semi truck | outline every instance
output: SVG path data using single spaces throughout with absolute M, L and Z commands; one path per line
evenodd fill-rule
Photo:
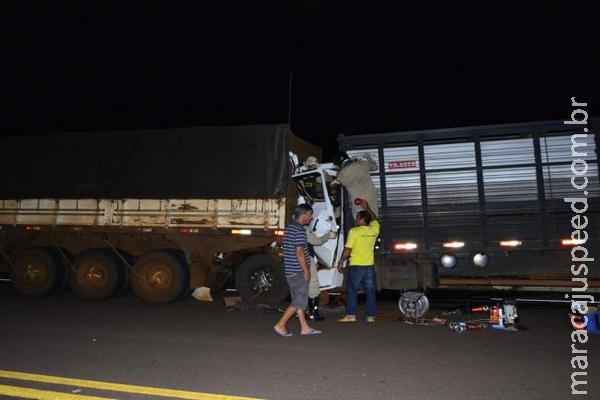
M 284 299 L 288 293 L 276 243 L 298 198 L 298 192 L 291 179 L 290 150 L 304 157 L 321 155 L 319 148 L 299 138 L 284 124 L 101 132 L 73 132 L 0 138 L 2 178 L 0 182 L 0 269 L 7 273 L 17 291 L 28 296 L 44 296 L 71 287 L 81 298 L 100 300 L 123 293 L 129 286 L 137 296 L 150 303 L 168 303 L 184 296 L 197 287 L 220 288 L 232 278 L 242 298 L 252 303 L 275 303 Z
M 379 289 L 421 289 L 450 288 L 495 290 L 580 291 L 598 292 L 600 288 L 600 270 L 597 259 L 600 242 L 598 147 L 599 118 L 591 118 L 585 126 L 556 121 L 494 125 L 345 136 L 338 136 L 339 148 L 356 160 L 366 153 L 377 162 L 379 168 L 370 175 L 378 191 L 378 210 L 382 230 L 376 248 L 376 269 Z M 318 233 L 325 233 L 335 221 L 340 233 L 337 240 L 315 248 L 322 267 L 319 271 L 321 282 L 327 286 L 341 284 L 344 276 L 329 267 L 342 251 L 344 234 L 353 224 L 347 202 L 338 198 L 346 194 L 331 191 L 337 170 L 330 162 L 308 171 L 298 162 L 294 178 L 304 200 L 312 205 L 316 213 L 309 228 Z

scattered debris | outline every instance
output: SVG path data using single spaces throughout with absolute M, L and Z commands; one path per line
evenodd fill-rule
M 214 300 L 213 299 L 210 292 L 210 288 L 206 287 L 197 287 L 192 293 L 192 297 L 196 299 L 197 300 L 207 302 L 211 302 Z
M 226 308 L 235 307 L 236 307 L 238 303 L 241 303 L 241 297 L 237 296 L 224 296 L 223 299 L 224 304 Z
M 442 313 L 445 315 L 459 315 L 483 312 L 489 312 L 488 318 L 481 318 L 470 320 L 453 321 L 449 322 L 444 318 L 425 318 L 424 316 L 429 308 L 429 303 L 425 294 L 418 292 L 404 292 L 399 299 L 399 308 L 403 315 L 399 320 L 408 324 L 419 325 L 446 325 L 455 332 L 461 333 L 467 331 L 482 330 L 489 326 L 495 329 L 499 329 L 511 331 L 525 330 L 522 327 L 518 328 L 519 316 L 517 312 L 516 301 L 508 300 L 494 306 L 462 307 Z
M 479 330 L 486 328 L 486 324 L 484 322 L 474 321 L 453 321 L 448 324 L 448 327 L 454 331 L 460 333 L 462 333 L 466 331 Z
M 443 315 L 462 315 L 469 312 L 468 309 L 466 311 L 464 307 L 463 307 L 453 310 L 449 311 L 445 311 L 444 310 Z
M 515 331 L 524 330 L 518 328 L 519 316 L 517 312 L 516 301 L 506 300 L 502 305 L 498 304 L 494 306 L 480 306 L 471 308 L 470 312 L 474 313 L 483 312 L 489 312 L 489 317 L 487 318 L 463 321 L 455 321 L 448 324 L 449 328 L 459 333 L 472 330 L 480 330 L 490 326 L 491 328 L 509 331 Z
M 400 317 L 399 320 L 404 322 L 408 324 L 419 325 L 446 325 L 448 321 L 447 319 L 440 318 L 436 317 L 432 318 L 419 318 L 415 319 L 403 317 Z

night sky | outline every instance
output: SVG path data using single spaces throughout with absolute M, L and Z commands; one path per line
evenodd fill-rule
M 15 2 L 16 6 L 3 6 L 3 99 L 2 135 L 61 132 L 289 122 L 297 135 L 324 146 L 327 155 L 334 151 L 337 133 L 355 134 L 569 118 L 571 111 L 570 97 L 587 103 L 590 115 L 599 116 L 598 12 L 585 3 L 562 2 L 563 6 L 527 7 L 517 4 L 479 2 L 466 6 L 459 2 L 445 2 L 435 6 L 417 6 L 404 2 L 311 1 L 289 2 L 154 2 Z

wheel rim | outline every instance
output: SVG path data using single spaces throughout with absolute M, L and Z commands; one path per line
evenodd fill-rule
M 171 286 L 173 278 L 171 271 L 167 265 L 154 265 L 147 268 L 143 275 L 143 282 L 150 287 L 154 289 L 163 290 L 167 289 Z
M 89 290 L 94 290 L 103 287 L 106 280 L 106 272 L 104 267 L 99 263 L 90 263 L 80 270 L 78 274 L 78 282 L 84 289 Z
M 272 290 L 275 285 L 277 281 L 277 277 L 273 270 L 269 268 L 262 268 L 253 272 L 250 277 L 250 287 L 254 292 L 259 293 L 267 293 Z
M 25 283 L 29 285 L 36 285 L 39 283 L 44 281 L 48 276 L 47 269 L 45 265 L 41 263 L 37 262 L 29 262 L 25 267 L 22 276 Z
M 183 293 L 189 283 L 188 271 L 181 258 L 166 251 L 156 251 L 145 254 L 134 262 L 132 281 L 132 288 L 136 295 L 145 301 L 157 304 L 165 304 L 175 300 Z
M 399 302 L 399 309 L 405 316 L 415 318 L 420 318 L 428 311 L 429 307 L 429 303 L 427 297 L 421 293 L 415 292 L 406 292 L 400 297 Z

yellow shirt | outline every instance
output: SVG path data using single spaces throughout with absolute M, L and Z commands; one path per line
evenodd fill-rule
M 350 256 L 350 261 L 348 265 L 353 266 L 370 266 L 374 265 L 374 249 L 377 237 L 380 231 L 380 225 L 378 221 L 374 220 L 370 222 L 369 226 L 357 226 L 350 229 L 345 247 L 352 249 Z

